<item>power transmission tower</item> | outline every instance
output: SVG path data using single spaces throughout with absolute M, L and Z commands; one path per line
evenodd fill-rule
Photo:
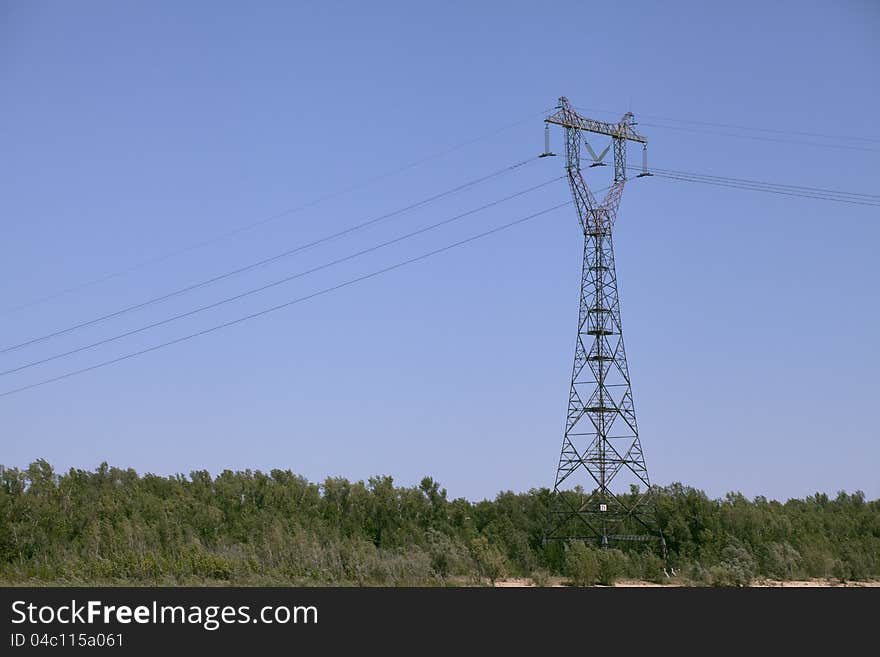
M 556 111 L 544 121 L 565 128 L 565 168 L 584 238 L 578 329 L 564 438 L 555 481 L 549 539 L 595 540 L 603 547 L 616 540 L 658 540 L 665 555 L 665 543 L 657 525 L 652 490 L 639 437 L 629 373 L 625 354 L 612 239 L 612 231 L 626 179 L 626 153 L 628 140 L 646 145 L 648 140 L 635 132 L 632 113 L 628 113 L 615 125 L 580 116 L 563 96 Z M 592 157 L 591 167 L 605 166 L 602 160 L 610 148 L 598 155 L 584 139 L 585 133 L 594 133 L 612 138 L 614 179 L 603 202 L 597 202 L 582 175 L 580 154 L 582 141 Z M 644 161 L 642 175 L 648 175 Z

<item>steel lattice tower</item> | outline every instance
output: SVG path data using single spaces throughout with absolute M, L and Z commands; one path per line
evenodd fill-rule
M 577 337 L 565 431 L 554 487 L 551 529 L 546 538 L 593 540 L 604 546 L 615 540 L 658 540 L 665 549 L 665 543 L 657 527 L 652 491 L 639 436 L 624 345 L 613 248 L 612 232 L 626 180 L 626 152 L 628 140 L 647 145 L 647 139 L 636 133 L 632 113 L 627 113 L 616 125 L 581 117 L 563 96 L 556 111 L 545 122 L 565 128 L 566 171 L 584 239 Z M 614 179 L 602 203 L 597 202 L 581 174 L 581 142 L 587 131 L 611 137 L 614 157 Z M 592 167 L 601 166 L 608 147 L 599 156 L 583 141 L 593 159 Z

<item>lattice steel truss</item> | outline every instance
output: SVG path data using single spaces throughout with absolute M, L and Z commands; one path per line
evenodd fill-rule
M 550 539 L 596 540 L 604 547 L 614 540 L 658 540 L 665 551 L 665 543 L 657 525 L 652 491 L 639 436 L 624 343 L 613 248 L 612 231 L 626 179 L 626 152 L 628 140 L 647 145 L 647 140 L 633 130 L 633 114 L 627 113 L 616 125 L 581 117 L 563 96 L 556 112 L 546 119 L 547 123 L 563 126 L 565 130 L 566 170 L 584 239 L 578 327 L 567 418 L 554 489 Z M 582 176 L 580 150 L 585 131 L 612 137 L 614 159 L 614 180 L 602 203 L 597 202 Z M 602 163 L 587 143 L 596 167 Z M 621 490 L 629 482 L 629 491 Z

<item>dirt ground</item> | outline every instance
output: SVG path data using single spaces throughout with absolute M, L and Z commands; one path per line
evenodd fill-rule
M 789 581 L 765 580 L 754 580 L 751 587 L 803 588 L 838 587 L 880 587 L 880 581 L 860 582 L 850 582 L 842 583 L 838 581 L 825 579 Z M 614 586 L 619 587 L 639 588 L 644 587 L 669 587 L 684 586 L 682 582 L 672 582 L 668 584 L 660 584 L 651 582 L 635 580 L 620 580 Z M 496 581 L 495 587 L 506 588 L 529 587 L 533 586 L 532 581 L 526 578 L 512 578 Z M 564 579 L 552 577 L 548 585 L 554 587 L 560 587 L 565 586 Z

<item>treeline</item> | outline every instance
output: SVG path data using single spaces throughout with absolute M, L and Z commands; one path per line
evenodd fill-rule
M 286 470 L 225 472 L 213 477 L 203 470 L 169 478 L 101 465 L 95 472 L 74 469 L 59 475 L 42 459 L 22 470 L 0 466 L 0 583 L 97 584 L 413 585 L 485 583 L 503 577 L 526 577 L 541 585 L 558 576 L 576 585 L 611 583 L 620 578 L 713 585 L 745 585 L 756 578 L 865 580 L 880 578 L 880 501 L 866 501 L 863 494 L 816 495 L 783 503 L 731 493 L 719 501 L 681 483 L 657 489 L 658 516 L 669 550 L 666 564 L 647 544 L 625 545 L 623 550 L 542 541 L 551 498 L 549 489 L 534 489 L 526 493 L 502 492 L 492 501 L 448 500 L 446 491 L 429 477 L 416 487 L 396 487 L 390 477 L 374 477 L 365 483 L 330 477 L 320 485 Z

